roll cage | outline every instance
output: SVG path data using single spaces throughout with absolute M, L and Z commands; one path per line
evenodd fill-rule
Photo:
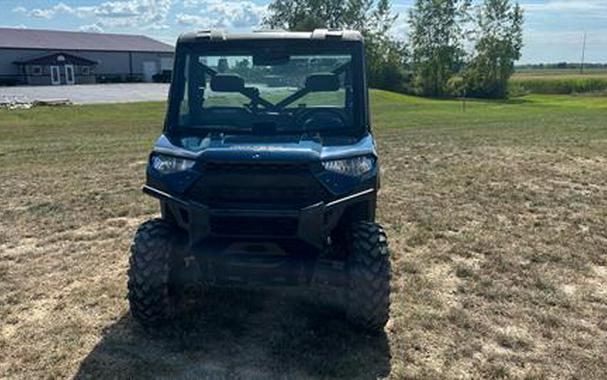
M 255 34 L 247 35 L 242 38 L 231 39 L 209 38 L 202 39 L 189 37 L 180 39 L 176 48 L 176 56 L 172 83 L 169 95 L 169 102 L 164 131 L 169 136 L 174 133 L 181 134 L 180 129 L 193 129 L 179 124 L 179 107 L 184 95 L 187 95 L 190 101 L 203 103 L 201 93 L 185 88 L 185 76 L 186 55 L 193 53 L 214 54 L 237 53 L 275 49 L 295 54 L 302 54 L 306 53 L 317 54 L 345 53 L 350 54 L 352 58 L 351 62 L 340 66 L 324 74 L 339 75 L 349 69 L 352 73 L 352 92 L 345 95 L 350 98 L 353 111 L 351 127 L 342 132 L 346 135 L 361 135 L 369 131 L 368 98 L 364 68 L 364 52 L 362 40 L 352 39 L 343 40 L 332 38 L 323 39 L 311 38 L 286 38 L 279 36 L 275 39 L 261 32 L 259 40 Z M 275 103 L 262 97 L 257 88 L 243 86 L 234 91 L 251 100 L 250 108 L 254 110 L 262 107 L 264 111 L 275 112 L 283 110 L 301 98 L 315 91 L 314 87 L 305 86 L 294 93 Z M 216 81 L 240 81 L 231 74 L 223 74 L 205 64 L 200 63 L 203 73 Z M 308 78 L 313 82 L 315 78 Z

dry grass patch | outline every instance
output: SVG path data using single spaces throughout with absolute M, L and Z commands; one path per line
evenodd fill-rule
M 607 373 L 607 154 L 606 106 L 594 98 L 528 97 L 512 103 L 470 102 L 467 113 L 462 113 L 457 102 L 423 100 L 375 91 L 373 109 L 383 168 L 379 215 L 390 237 L 394 272 L 392 317 L 384 335 L 370 336 L 351 330 L 337 311 L 316 309 L 296 292 L 221 291 L 204 295 L 205 302 L 191 307 L 178 322 L 153 333 L 139 328 L 127 313 L 126 288 L 127 251 L 137 224 L 157 213 L 156 203 L 140 194 L 146 154 L 158 132 L 163 109 L 159 103 L 44 109 L 0 113 L 0 196 L 3 200 L 0 240 L 0 377 L 13 378 L 365 378 L 604 378 Z

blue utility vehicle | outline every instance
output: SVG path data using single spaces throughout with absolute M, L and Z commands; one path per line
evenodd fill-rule
M 313 32 L 258 32 L 250 34 L 229 34 L 213 31 L 187 33 L 178 39 L 164 130 L 150 155 L 144 192 L 160 200 L 161 217 L 143 223 L 137 231 L 131 251 L 128 288 L 132 315 L 144 325 L 159 325 L 174 316 L 186 286 L 306 286 L 337 295 L 347 317 L 354 325 L 371 330 L 381 330 L 388 320 L 390 297 L 390 265 L 386 235 L 375 221 L 377 193 L 380 185 L 378 158 L 370 124 L 362 38 L 359 32 L 317 30 Z

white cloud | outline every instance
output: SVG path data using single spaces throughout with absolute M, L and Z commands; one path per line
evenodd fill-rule
M 157 31 L 169 30 L 170 29 L 169 25 L 165 24 L 148 24 L 147 26 L 143 27 L 144 30 Z
M 251 1 L 247 0 L 242 1 L 230 0 L 223 1 L 219 0 L 184 0 L 184 7 L 189 8 L 198 8 L 203 16 L 181 13 L 176 16 L 176 21 L 183 25 L 202 27 L 219 28 L 252 28 L 260 25 L 266 13 L 267 6 L 257 4 Z
M 39 18 L 51 19 L 59 14 L 66 14 L 81 18 L 93 17 L 97 21 L 94 23 L 86 26 L 94 25 L 99 28 L 108 27 L 132 27 L 153 28 L 158 29 L 166 26 L 167 17 L 172 5 L 172 0 L 118 0 L 116 1 L 105 1 L 97 5 L 87 6 L 71 6 L 61 2 L 46 8 L 37 8 L 29 10 L 23 7 L 17 7 L 12 10 L 15 12 L 22 13 L 30 17 Z
M 93 24 L 89 24 L 80 26 L 79 29 L 80 31 L 87 32 L 98 33 L 102 33 L 104 30 L 99 24 L 95 23 Z
M 101 17 L 116 18 L 123 18 L 136 17 L 144 12 L 144 10 L 139 8 L 140 4 L 136 1 L 124 1 L 122 2 L 106 2 L 94 7 L 94 14 Z
M 4 28 L 21 29 L 27 29 L 27 26 L 23 24 L 11 25 L 6 24 L 2 24 L 0 27 Z
M 181 25 L 187 26 L 191 26 L 204 27 L 204 26 L 213 27 L 213 22 L 210 18 L 195 15 L 187 14 L 183 14 L 181 13 L 176 15 L 176 22 Z
M 60 13 L 75 14 L 78 8 L 74 8 L 62 2 L 56 4 L 47 8 L 35 8 L 31 10 L 27 10 L 24 6 L 19 6 L 13 9 L 13 12 L 21 13 L 26 15 L 30 17 L 50 19 L 54 17 L 55 15 Z
M 607 11 L 607 1 L 603 0 L 550 0 L 540 3 L 524 3 L 520 5 L 528 12 L 586 12 Z
M 27 14 L 30 16 L 36 18 L 44 18 L 49 19 L 53 17 L 54 13 L 51 9 L 44 10 L 42 9 L 34 9 Z

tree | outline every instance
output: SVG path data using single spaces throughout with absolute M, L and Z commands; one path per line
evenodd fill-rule
M 407 86 L 409 82 L 409 76 L 407 70 L 408 62 L 408 58 L 406 46 L 403 42 L 395 39 L 391 34 L 392 29 L 398 17 L 394 15 L 391 9 L 391 4 L 389 0 L 379 0 L 375 8 L 371 13 L 370 19 L 364 32 L 366 44 L 365 43 L 368 82 L 372 87 L 394 91 L 403 92 L 407 90 Z
M 365 51 L 367 67 L 367 76 L 369 87 L 399 92 L 407 92 L 411 81 L 408 60 L 408 52 L 405 43 L 395 40 L 390 40 L 383 42 L 373 42 L 373 37 L 367 37 L 365 47 Z
M 367 22 L 368 18 L 372 11 L 374 0 L 348 0 L 344 8 L 343 19 L 343 23 L 342 27 L 346 27 L 350 29 L 362 31 L 360 33 L 366 34 L 368 27 Z
M 500 98 L 506 97 L 508 80 L 514 71 L 514 62 L 519 59 L 522 46 L 523 11 L 518 4 L 513 5 L 510 0 L 485 0 L 477 17 L 477 23 L 479 34 L 476 41 L 474 56 L 464 76 L 464 82 L 467 91 L 470 95 L 479 97 Z
M 465 54 L 463 49 L 464 33 L 464 26 L 469 19 L 470 0 L 416 0 L 409 14 L 410 34 L 410 40 L 415 88 L 419 93 L 429 96 L 444 96 L 447 92 L 447 84 L 449 80 L 462 66 Z
M 344 16 L 346 9 L 346 0 L 274 0 L 269 4 L 268 9 L 269 14 L 264 20 L 264 24 L 272 28 L 281 28 L 294 31 L 302 31 L 313 30 L 319 28 L 338 28 L 342 27 Z
M 391 30 L 396 20 L 397 16 L 392 13 L 390 0 L 356 0 L 274 0 L 268 7 L 269 14 L 264 20 L 264 24 L 272 28 L 283 28 L 296 31 L 310 31 L 317 28 L 340 29 L 344 28 L 359 30 L 365 38 L 365 50 L 367 62 L 367 75 L 369 84 L 374 87 L 400 91 L 404 90 L 407 78 L 405 67 L 407 56 L 404 44 L 391 36 Z

